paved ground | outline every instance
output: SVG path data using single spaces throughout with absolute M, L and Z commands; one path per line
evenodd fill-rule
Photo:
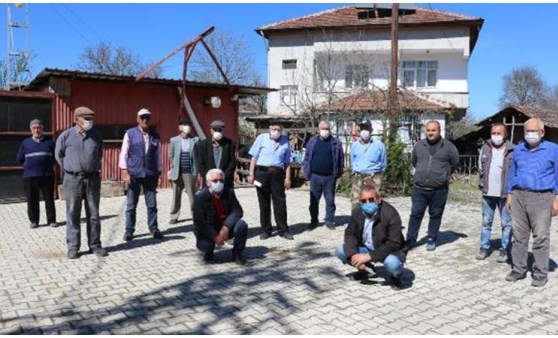
M 428 252 L 421 246 L 409 254 L 405 274 L 409 288 L 397 292 L 384 284 L 383 271 L 363 284 L 351 279 L 352 269 L 339 263 L 333 255 L 334 247 L 341 242 L 349 209 L 348 199 L 338 198 L 338 222 L 343 223 L 334 231 L 321 227 L 311 232 L 306 232 L 308 200 L 307 192 L 291 191 L 287 193 L 289 223 L 295 236 L 294 242 L 275 237 L 262 242 L 258 236 L 258 207 L 254 189 L 246 188 L 236 190 L 245 211 L 245 218 L 251 227 L 246 255 L 249 262 L 245 268 L 229 263 L 231 245 L 216 253 L 218 264 L 203 265 L 195 248 L 191 221 L 187 220 L 173 226 L 168 225 L 170 190 L 162 190 L 159 195 L 161 229 L 166 233 L 166 240 L 158 242 L 146 235 L 145 208 L 140 199 L 137 234 L 144 235 L 129 243 L 123 243 L 124 197 L 104 198 L 101 203 L 103 244 L 111 254 L 102 260 L 90 254 L 75 260 L 66 260 L 65 227 L 29 229 L 26 218 L 25 204 L 0 205 L 0 333 L 127 334 L 135 333 L 154 334 L 204 333 L 217 334 L 554 334 L 558 333 L 558 279 L 553 271 L 545 288 L 537 289 L 530 286 L 530 278 L 512 284 L 504 281 L 509 265 L 495 263 L 496 254 L 481 262 L 473 259 L 478 247 L 480 209 L 478 205 L 449 204 L 443 221 L 440 247 L 434 252 Z M 400 211 L 405 224 L 408 219 L 410 198 L 389 199 Z M 64 202 L 56 201 L 60 221 L 65 221 Z M 550 257 L 557 257 L 558 252 L 554 244 Z M 558 240 L 553 226 L 552 244 Z

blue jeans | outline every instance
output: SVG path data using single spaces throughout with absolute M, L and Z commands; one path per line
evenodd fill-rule
M 147 219 L 150 232 L 154 232 L 158 230 L 157 210 L 156 189 L 158 181 L 158 177 L 146 177 L 144 178 L 131 178 L 131 183 L 126 192 L 127 198 L 126 217 L 126 221 L 125 225 L 127 233 L 133 234 L 135 230 L 136 218 L 136 210 L 139 199 L 140 191 L 140 187 L 143 187 L 145 201 L 147 209 Z
M 447 199 L 448 193 L 448 188 L 433 190 L 428 190 L 417 187 L 413 187 L 412 192 L 412 206 L 407 235 L 407 241 L 416 242 L 423 217 L 427 207 L 428 207 L 429 216 L 428 235 L 428 241 L 436 242 L 441 223 L 443 213 Z
M 332 175 L 328 176 L 323 176 L 312 173 L 310 181 L 310 204 L 309 208 L 311 219 L 311 223 L 316 224 L 318 223 L 319 202 L 322 194 L 323 193 L 326 203 L 326 211 L 325 222 L 329 224 L 333 223 L 336 209 L 335 200 L 335 190 L 336 180 Z
M 233 254 L 242 254 L 245 248 L 247 239 L 248 229 L 248 225 L 244 220 L 240 219 L 231 228 L 229 237 L 234 239 L 233 250 Z M 199 235 L 196 238 L 196 247 L 201 251 L 205 253 L 214 251 L 215 247 L 215 244 L 212 238 L 209 238 Z
M 486 250 L 490 249 L 491 230 L 496 207 L 498 207 L 500 213 L 502 229 L 501 242 L 501 249 L 508 251 L 509 247 L 512 225 L 511 216 L 505 206 L 506 198 L 483 196 L 482 201 L 482 207 L 483 217 L 481 235 L 481 247 Z
M 402 273 L 403 268 L 403 264 L 396 255 L 390 254 L 384 260 L 383 264 L 389 272 L 391 276 L 398 278 Z M 346 256 L 344 250 L 344 245 L 342 244 L 337 247 L 336 252 L 336 256 L 345 264 L 349 264 L 350 262 Z M 359 253 L 370 253 L 370 251 L 367 247 L 358 247 Z

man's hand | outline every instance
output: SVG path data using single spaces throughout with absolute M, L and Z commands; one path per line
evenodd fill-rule
M 249 184 L 253 184 L 254 182 L 254 176 L 253 174 L 249 174 L 247 178 L 247 180 Z
M 285 189 L 289 189 L 291 186 L 291 181 L 290 177 L 286 177 L 284 183 L 284 185 Z
M 555 196 L 551 210 L 552 214 L 552 216 L 557 216 L 558 214 L 558 195 L 556 196 Z
M 512 194 L 508 194 L 506 199 L 506 203 L 505 206 L 508 212 L 511 212 L 512 202 L 513 198 Z M 555 198 L 555 202 L 553 203 L 556 203 L 556 199 Z M 554 204 L 553 205 L 553 210 L 554 208 Z
M 122 170 L 122 182 L 123 180 L 124 189 L 128 189 L 131 183 L 131 178 L 127 171 L 128 170 L 124 170 L 126 169 Z
M 351 257 L 351 265 L 360 270 L 364 269 L 366 263 L 370 262 L 372 259 L 370 255 L 366 253 L 362 253 L 360 254 L 356 254 Z
M 228 240 L 229 236 L 229 229 L 227 226 L 223 226 L 220 231 L 218 235 L 214 237 L 214 242 L 217 246 L 221 246 L 225 244 L 223 243 Z
M 198 173 L 197 177 L 196 178 L 196 187 L 198 188 L 202 188 L 203 182 L 203 178 L 202 180 L 201 174 Z

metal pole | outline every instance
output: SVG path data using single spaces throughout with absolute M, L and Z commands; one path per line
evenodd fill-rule
M 390 123 L 389 130 L 389 138 L 395 137 L 396 127 L 397 94 L 398 64 L 398 29 L 399 7 L 399 3 L 393 3 L 392 6 L 391 35 L 391 72 L 390 76 L 389 99 L 390 103 L 389 108 L 389 119 Z

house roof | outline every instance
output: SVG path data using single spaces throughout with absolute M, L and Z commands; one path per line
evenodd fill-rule
M 558 110 L 536 108 L 532 107 L 517 105 L 509 105 L 505 107 L 505 108 L 477 123 L 478 126 L 486 126 L 491 124 L 497 121 L 501 121 L 503 117 L 517 112 L 522 114 L 530 118 L 534 117 L 538 117 L 544 122 L 545 126 L 552 128 L 558 128 Z
M 359 13 L 371 10 L 369 9 L 363 9 L 353 5 L 332 9 L 309 15 L 285 20 L 256 28 L 256 31 L 262 36 L 267 37 L 270 33 L 294 31 L 318 29 L 334 29 L 353 28 L 357 27 L 374 29 L 387 28 L 391 25 L 391 16 L 364 18 L 359 18 Z M 478 38 L 478 34 L 484 22 L 482 18 L 453 13 L 437 10 L 421 8 L 418 8 L 405 14 L 399 16 L 399 27 L 442 25 L 470 26 L 470 50 L 472 51 Z
M 388 108 L 389 100 L 388 93 L 380 90 L 365 90 L 334 101 L 331 105 L 327 104 L 318 107 L 318 110 L 332 110 L 355 111 L 386 111 Z M 400 109 L 416 111 L 428 111 L 449 112 L 454 106 L 444 102 L 430 100 L 410 91 L 397 91 L 398 102 Z
M 90 79 L 110 81 L 114 81 L 135 82 L 135 76 L 129 76 L 115 75 L 91 72 L 62 69 L 49 68 L 45 68 L 25 87 L 25 91 L 32 91 L 37 89 L 48 80 L 51 76 L 58 77 L 85 79 Z M 229 85 L 218 83 L 213 83 L 190 81 L 186 81 L 187 85 L 201 87 L 224 88 L 238 88 L 239 94 L 254 95 L 265 94 L 272 91 L 276 91 L 276 89 L 261 87 L 234 85 Z M 182 85 L 182 80 L 161 78 L 151 78 L 145 77 L 137 82 L 144 83 L 151 83 L 173 85 Z

